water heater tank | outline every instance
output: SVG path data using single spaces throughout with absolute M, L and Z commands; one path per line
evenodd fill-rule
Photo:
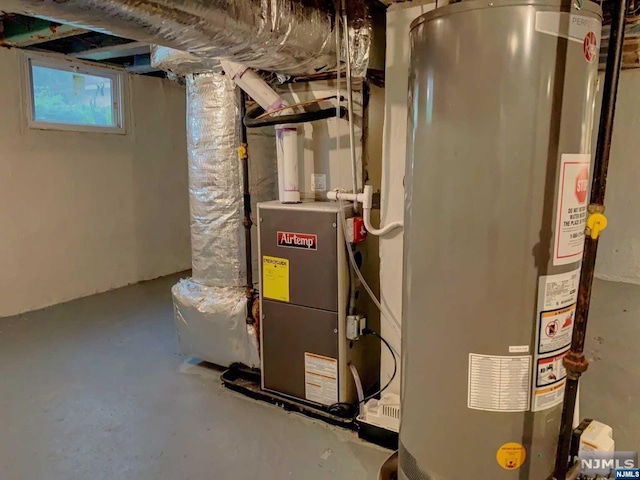
M 552 474 L 566 374 L 561 362 L 571 340 L 586 214 L 601 24 L 601 8 L 589 1 L 463 1 L 432 11 L 414 21 L 411 31 L 408 159 L 406 174 L 405 295 L 403 302 L 403 365 L 399 471 L 401 480 L 461 480 L 467 478 L 499 480 L 545 480 Z

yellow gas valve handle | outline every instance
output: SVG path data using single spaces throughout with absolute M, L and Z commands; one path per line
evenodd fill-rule
M 588 217 L 586 223 L 587 229 L 587 233 L 593 240 L 597 239 L 601 231 L 605 230 L 607 226 L 608 222 L 606 216 L 602 213 L 591 213 Z
M 237 152 L 238 150 L 238 156 L 240 160 L 247 158 L 247 148 L 246 144 L 242 144 L 238 147 Z

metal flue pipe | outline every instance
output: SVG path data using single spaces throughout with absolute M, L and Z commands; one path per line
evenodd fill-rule
M 565 357 L 563 362 L 567 372 L 567 379 L 556 459 L 555 476 L 556 480 L 565 480 L 569 467 L 569 456 L 573 425 L 573 419 L 579 381 L 581 374 L 587 370 L 589 363 L 584 354 L 584 350 L 588 318 L 599 236 L 600 231 L 606 227 L 606 223 L 604 202 L 617 95 L 622 59 L 626 13 L 629 0 L 615 0 L 613 6 L 611 31 L 604 79 L 603 96 L 593 171 L 593 176 L 587 222 L 580 280 L 571 348 Z
M 334 40 L 334 29 L 337 22 L 333 3 L 319 0 L 147 0 L 4 0 L 1 7 L 4 11 L 25 14 L 152 44 L 158 44 L 205 57 L 231 60 L 253 68 L 294 75 L 311 73 L 336 67 L 336 46 Z M 350 38 L 352 66 L 360 76 L 366 71 L 372 34 L 369 10 L 365 0 L 349 0 L 350 17 L 359 21 L 352 21 Z

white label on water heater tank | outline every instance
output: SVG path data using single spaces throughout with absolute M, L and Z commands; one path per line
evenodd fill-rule
M 557 199 L 557 207 L 555 228 L 553 265 L 564 265 L 581 261 L 584 244 L 584 233 L 587 215 L 587 206 L 589 194 L 590 154 L 563 154 L 561 158 Z
M 539 280 L 535 359 L 533 377 L 532 411 L 540 411 L 559 405 L 563 399 L 566 380 L 566 372 L 561 360 L 569 349 L 575 320 L 575 312 L 580 273 L 580 268 L 569 272 L 553 275 L 541 276 Z
M 468 408 L 478 410 L 502 412 L 519 412 L 528 410 L 530 402 L 531 372 L 531 356 L 493 356 L 469 353 L 468 389 Z
M 594 17 L 590 17 L 557 12 L 540 11 L 536 13 L 536 19 L 535 28 L 537 32 L 567 39 L 575 42 L 584 44 L 587 37 L 592 31 L 596 39 L 596 45 L 599 49 L 600 42 L 601 26 L 601 22 Z
M 539 311 L 546 311 L 561 308 L 576 303 L 580 276 L 580 268 L 566 273 L 553 275 L 541 276 L 539 280 L 539 289 L 542 305 L 539 306 Z

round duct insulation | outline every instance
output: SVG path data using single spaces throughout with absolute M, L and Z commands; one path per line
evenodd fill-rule
M 561 362 L 570 344 L 583 241 L 597 77 L 601 14 L 598 5 L 586 1 L 580 11 L 556 0 L 499 0 L 492 2 L 465 1 L 434 10 L 415 21 L 411 31 L 411 51 L 404 270 L 402 423 L 400 434 L 399 477 L 403 480 L 457 480 L 469 477 L 494 480 L 545 479 L 552 475 L 566 373 Z
M 238 158 L 240 139 L 238 94 L 235 83 L 222 74 L 210 73 L 186 74 L 187 102 L 187 133 L 189 176 L 189 191 L 191 215 L 192 279 L 180 281 L 173 289 L 176 325 L 182 353 L 224 366 L 239 363 L 252 367 L 259 366 L 258 330 L 246 323 L 247 317 L 244 211 L 242 181 L 242 165 Z M 249 135 L 250 167 L 250 186 L 253 208 L 257 212 L 256 203 L 277 198 L 276 147 L 273 129 L 259 129 Z M 186 72 L 192 64 L 187 53 L 171 52 L 173 61 L 165 65 Z M 252 259 L 257 272 L 257 254 Z
M 226 59 L 257 69 L 292 75 L 302 75 L 336 68 L 335 16 L 334 1 L 311 0 L 115 0 L 3 0 L 2 9 L 8 12 L 23 13 L 151 44 L 157 44 L 192 53 L 206 59 Z M 355 76 L 365 76 L 374 35 L 372 15 L 380 10 L 373 1 L 348 0 L 346 6 L 348 16 L 351 62 Z M 383 45 L 383 37 L 375 41 Z

